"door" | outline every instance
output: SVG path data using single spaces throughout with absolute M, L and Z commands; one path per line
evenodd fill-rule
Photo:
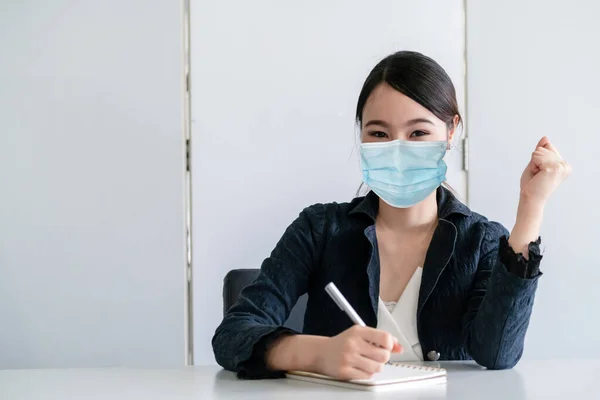
M 0 1 L 0 188 L 0 368 L 96 367 L 111 366 L 179 366 L 186 362 L 185 199 L 185 160 L 183 122 L 184 75 L 183 62 L 183 14 L 181 1 L 153 2 L 151 7 L 143 0 L 58 0 Z

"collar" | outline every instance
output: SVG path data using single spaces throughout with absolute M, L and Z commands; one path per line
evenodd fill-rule
M 458 214 L 471 217 L 472 213 L 470 209 L 455 197 L 455 196 L 451 191 L 444 187 L 440 186 L 437 190 L 436 197 L 437 195 L 438 213 L 439 218 L 444 219 L 453 214 Z M 361 200 L 358 203 L 349 213 L 349 215 L 360 214 L 365 214 L 374 222 L 378 213 L 379 203 L 379 198 L 372 190 Z

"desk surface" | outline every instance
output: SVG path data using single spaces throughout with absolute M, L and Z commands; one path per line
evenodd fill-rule
M 161 399 L 184 399 L 205 400 L 238 399 L 332 400 L 332 396 L 343 396 L 343 400 L 373 398 L 490 400 L 495 399 L 566 399 L 570 400 L 599 398 L 598 387 L 600 360 L 524 361 L 516 369 L 504 371 L 485 371 L 470 363 L 441 363 L 450 372 L 447 385 L 436 388 L 408 389 L 378 393 L 365 392 L 289 380 L 240 381 L 231 373 L 214 366 L 202 366 L 168 370 L 109 368 L 100 369 L 28 370 L 0 370 L 0 399 L 13 400 L 63 399 L 109 399 L 113 400 L 128 399 L 156 400 Z

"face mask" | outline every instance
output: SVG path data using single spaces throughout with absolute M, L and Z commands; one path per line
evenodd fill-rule
M 446 179 L 447 166 L 443 159 L 447 149 L 447 141 L 423 142 L 412 142 L 400 140 L 395 140 L 388 142 L 362 143 L 360 147 L 362 166 L 363 180 L 380 198 L 393 207 L 402 208 L 408 208 L 422 201 L 441 185 Z

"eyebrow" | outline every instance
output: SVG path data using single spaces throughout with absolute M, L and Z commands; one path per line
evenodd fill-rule
M 406 125 L 413 125 L 419 123 L 427 123 L 433 125 L 435 124 L 430 120 L 426 118 L 415 118 L 408 121 L 407 121 Z
M 418 123 L 427 123 L 433 125 L 435 124 L 430 120 L 426 118 L 415 118 L 410 120 L 405 123 L 406 126 L 414 125 Z M 363 126 L 366 127 L 373 125 L 379 125 L 385 127 L 389 127 L 388 123 L 382 120 L 370 120 Z
M 373 125 L 378 125 L 382 126 L 387 127 L 390 125 L 384 121 L 380 120 L 370 120 L 363 126 L 366 127 Z

